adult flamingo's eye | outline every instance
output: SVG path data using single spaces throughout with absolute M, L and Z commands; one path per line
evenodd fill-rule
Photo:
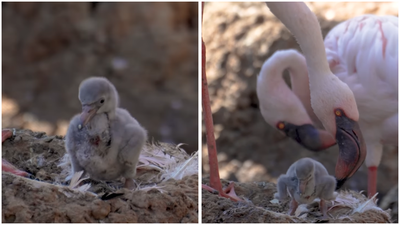
M 342 116 L 342 111 L 339 109 L 335 109 L 335 115 L 338 116 Z

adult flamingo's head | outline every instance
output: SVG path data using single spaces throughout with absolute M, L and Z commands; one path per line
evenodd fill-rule
M 272 126 L 283 132 L 289 137 L 293 139 L 306 148 L 313 151 L 317 151 L 325 149 L 335 144 L 335 138 L 324 130 L 317 129 L 310 118 L 309 114 L 314 114 L 311 109 L 309 88 L 308 73 L 304 56 L 295 50 L 283 50 L 276 52 L 264 63 L 257 81 L 257 93 L 260 104 L 260 109 L 264 119 Z M 293 92 L 286 84 L 282 76 L 285 69 L 289 69 Z
M 295 37 L 299 44 L 305 56 L 309 75 L 311 104 L 315 113 L 327 131 L 335 137 L 339 148 L 339 157 L 336 164 L 335 175 L 338 182 L 336 188 L 340 188 L 346 180 L 352 176 L 359 168 L 365 160 L 366 154 L 365 142 L 357 122 L 359 118 L 359 115 L 354 95 L 348 86 L 337 78 L 330 70 L 326 57 L 325 48 L 320 27 L 316 17 L 304 3 L 272 3 L 267 4 L 272 13 L 288 28 Z
M 337 188 L 340 188 L 345 182 L 349 178 L 355 173 L 365 160 L 366 154 L 366 148 L 364 139 L 358 123 L 359 115 L 353 93 L 347 85 L 341 81 L 334 75 L 330 76 L 327 75 L 326 78 L 319 81 L 315 90 L 311 95 L 311 102 L 315 113 L 321 121 L 328 132 L 335 136 L 339 149 L 339 158 L 338 158 L 335 170 L 335 174 L 337 181 Z

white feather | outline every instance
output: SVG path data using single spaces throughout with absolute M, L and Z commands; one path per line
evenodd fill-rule
M 186 176 L 190 176 L 194 174 L 198 174 L 198 152 L 197 150 L 190 158 L 185 161 L 179 163 L 169 165 L 169 167 L 165 169 L 165 172 L 161 175 L 161 179 L 164 180 L 173 179 L 180 180 Z
M 81 182 L 89 178 L 84 178 L 80 179 L 83 173 L 83 171 L 78 171 L 80 172 L 76 172 L 72 177 L 69 187 L 71 189 L 75 189 L 79 191 L 86 191 L 90 188 L 90 184 L 85 184 L 81 186 L 78 186 Z

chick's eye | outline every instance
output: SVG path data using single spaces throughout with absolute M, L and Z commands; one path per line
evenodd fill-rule
M 104 99 L 103 98 L 100 102 L 100 103 L 104 103 Z

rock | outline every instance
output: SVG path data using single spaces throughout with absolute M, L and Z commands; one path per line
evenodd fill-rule
M 73 223 L 85 223 L 96 222 L 87 215 L 90 213 L 90 209 L 81 205 L 77 203 L 72 203 L 74 204 L 70 204 L 69 207 L 66 207 L 66 215 L 69 220 Z
M 107 222 L 110 221 L 111 221 L 114 223 L 138 223 L 138 219 L 134 211 L 130 210 L 128 212 L 123 215 L 122 215 L 118 213 L 110 213 L 108 217 L 109 218 Z
M 93 217 L 97 220 L 101 220 L 105 218 L 110 212 L 111 207 L 109 206 L 111 205 L 103 201 L 98 199 L 93 202 L 91 208 Z
M 28 208 L 21 200 L 15 199 L 10 199 L 9 206 L 3 213 L 4 221 L 10 223 L 10 222 L 17 223 L 28 222 L 32 222 L 31 217 L 32 217 L 32 213 Z

